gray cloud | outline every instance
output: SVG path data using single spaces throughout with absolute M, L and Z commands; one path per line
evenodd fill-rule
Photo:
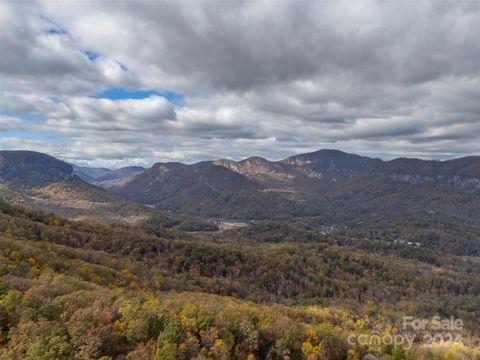
M 0 72 L 2 76 L 2 91 L 16 92 L 24 95 L 29 94 L 53 96 L 59 96 L 81 94 L 88 94 L 108 85 L 131 86 L 139 86 L 140 82 L 131 74 L 122 70 L 121 65 L 117 62 L 107 58 L 101 58 L 92 62 L 87 56 L 84 49 L 76 43 L 75 39 L 56 24 L 48 19 L 48 15 L 41 12 L 36 3 L 28 1 L 15 2 L 3 1 L 0 5 L 0 46 L 2 54 L 0 58 Z
M 110 2 L 84 0 L 77 2 L 41 2 L 0 3 L 0 49 L 7 55 L 0 58 L 0 110 L 43 115 L 46 119 L 36 124 L 35 131 L 56 134 L 56 138 L 47 140 L 0 138 L 0 145 L 43 149 L 78 162 L 117 165 L 132 163 L 149 164 L 157 160 L 191 161 L 222 157 L 239 158 L 254 154 L 275 158 L 323 147 L 333 147 L 380 157 L 411 156 L 447 158 L 480 152 L 476 134 L 480 128 L 480 43 L 476 39 L 480 30 L 480 4 L 476 1 L 449 2 L 421 1 L 413 3 L 368 1 L 243 1 L 132 1 Z M 184 94 L 183 104 L 175 106 L 161 97 L 152 97 L 147 100 L 102 100 L 87 97 L 109 87 L 166 90 Z M 4 119 L 0 126 L 10 131 L 25 129 L 25 123 L 14 119 L 7 126 Z M 85 56 L 88 49 L 100 56 L 93 60 Z

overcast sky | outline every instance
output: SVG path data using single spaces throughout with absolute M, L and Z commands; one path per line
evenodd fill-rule
M 480 153 L 480 1 L 257 1 L 112 1 L 10 1 L 0 0 L 0 149 L 34 149 L 83 165 L 118 167 L 131 164 L 150 165 L 157 161 L 193 161 L 222 158 L 240 159 L 254 154 L 273 159 L 324 148 L 333 148 L 386 159 L 401 156 L 443 159 Z

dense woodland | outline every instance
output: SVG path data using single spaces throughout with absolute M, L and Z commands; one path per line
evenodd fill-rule
M 171 229 L 145 228 L 87 222 L 73 222 L 54 215 L 11 206 L 2 202 L 0 206 L 0 359 L 346 359 L 360 359 L 367 354 L 382 355 L 387 359 L 477 359 L 480 353 L 474 344 L 480 331 L 477 320 L 480 316 L 480 262 L 475 259 L 432 253 L 418 247 L 417 253 L 408 251 L 408 246 L 375 241 L 359 241 L 331 234 L 324 235 L 284 222 L 265 223 L 215 234 L 203 233 L 190 234 Z M 437 314 L 447 317 L 453 315 L 465 320 L 465 344 L 440 344 L 406 349 L 402 347 L 353 345 L 346 342 L 349 335 L 378 331 L 385 334 L 397 332 L 402 314 L 425 317 Z

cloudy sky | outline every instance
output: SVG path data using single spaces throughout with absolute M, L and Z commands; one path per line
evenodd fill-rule
M 254 154 L 274 159 L 322 148 L 333 148 L 386 159 L 401 156 L 443 159 L 480 153 L 480 1 L 282 1 L 199 1 L 195 0 L 103 1 L 10 1 L 0 0 L 0 148 L 43 151 L 79 164 L 117 167 L 132 164 L 150 165 L 157 161 L 193 161 L 221 158 L 240 159 Z

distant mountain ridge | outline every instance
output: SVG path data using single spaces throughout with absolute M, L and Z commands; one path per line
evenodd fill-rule
M 366 174 L 380 176 L 386 176 L 398 174 L 414 175 L 442 179 L 455 176 L 466 178 L 480 178 L 480 157 L 474 156 L 442 161 L 430 160 L 425 160 L 413 158 L 398 158 L 388 161 L 361 156 L 347 153 L 337 150 L 318 150 L 320 151 L 293 156 L 279 162 L 285 164 L 303 166 L 314 170 L 328 172 L 336 171 L 347 174 Z
M 190 165 L 175 163 L 158 163 L 151 168 L 132 177 L 122 185 L 111 187 L 109 191 L 133 201 L 147 204 L 161 210 L 209 218 L 264 221 L 277 219 L 301 222 L 304 226 L 329 230 L 351 236 L 402 242 L 406 239 L 413 243 L 460 253 L 480 254 L 480 157 L 470 157 L 444 161 L 436 161 L 402 158 L 386 161 L 346 153 L 336 150 L 321 150 L 316 152 L 297 155 L 278 161 L 271 161 L 258 157 L 251 157 L 241 161 L 224 160 L 208 161 Z
M 155 214 L 169 213 L 161 223 L 172 222 L 169 215 L 196 220 L 186 228 L 201 229 L 195 222 L 199 219 L 237 220 L 241 222 L 257 221 L 286 220 L 325 232 L 361 238 L 414 243 L 459 254 L 480 254 L 480 157 L 469 157 L 445 161 L 436 161 L 402 158 L 386 161 L 346 153 L 336 150 L 321 150 L 316 152 L 297 155 L 277 162 L 258 157 L 251 157 L 241 161 L 224 160 L 206 161 L 190 165 L 179 163 L 157 163 L 149 169 L 136 173 L 140 168 L 118 170 L 120 175 L 111 172 L 94 175 L 103 180 L 104 189 L 86 182 L 76 175 L 73 167 L 48 155 L 30 152 L 0 152 L 0 195 L 17 204 L 54 212 L 72 218 L 98 218 L 103 220 L 136 223 L 148 221 Z M 110 183 L 109 176 L 115 178 Z
M 476 191 L 480 190 L 480 157 L 471 157 L 445 161 L 437 161 L 403 158 L 386 161 L 364 157 L 335 150 L 321 150 L 316 152 L 297 155 L 278 161 L 271 161 L 258 157 L 251 157 L 241 161 L 225 160 L 207 161 L 190 165 L 178 163 L 158 163 L 144 172 L 133 176 L 122 185 L 111 187 L 112 191 L 137 201 L 155 204 L 183 192 L 190 187 L 196 198 L 200 193 L 192 189 L 199 186 L 218 194 L 225 194 L 232 191 L 240 193 L 244 190 L 279 192 L 294 194 L 299 192 L 299 187 L 309 186 L 316 188 L 320 185 L 326 185 L 330 182 L 344 182 L 361 178 L 380 179 L 413 184 L 432 183 L 455 187 L 465 190 Z
M 399 158 L 388 161 L 351 154 L 336 150 L 321 150 L 314 152 L 292 156 L 286 159 L 272 162 L 261 158 L 249 158 L 239 162 L 229 161 L 216 161 L 215 164 L 225 166 L 232 170 L 251 177 L 256 173 L 283 173 L 285 178 L 291 178 L 302 173 L 319 178 L 327 173 L 346 176 L 382 176 L 389 177 L 394 180 L 409 182 L 442 181 L 448 184 L 474 190 L 480 190 L 480 157 L 474 156 L 444 161 L 424 160 L 412 158 Z M 258 168 L 253 171 L 244 165 L 251 164 L 254 159 Z
M 81 178 L 83 180 L 96 185 L 103 187 L 109 187 L 122 184 L 124 182 L 130 177 L 145 171 L 145 168 L 138 166 L 134 166 L 124 167 L 119 169 L 97 168 L 77 166 L 72 164 L 74 174 Z
M 31 208 L 50 212 L 76 220 L 91 219 L 107 222 L 135 224 L 147 223 L 151 226 L 179 226 L 183 228 L 200 228 L 211 227 L 212 224 L 180 218 L 174 215 L 170 216 L 141 204 L 137 204 L 109 192 L 103 188 L 81 179 L 88 173 L 100 181 L 115 183 L 121 183 L 121 179 L 126 178 L 144 169 L 139 167 L 127 168 L 116 170 L 80 168 L 84 172 L 79 174 L 79 168 L 57 159 L 49 155 L 30 151 L 0 151 L 0 197 L 5 199 L 11 203 Z
M 98 178 L 106 175 L 107 174 L 111 172 L 111 170 L 107 168 L 103 168 L 87 167 L 80 166 L 73 164 L 69 164 L 72 166 L 74 174 L 81 178 L 82 179 L 88 182 L 92 182 L 96 180 Z
M 295 155 L 279 161 L 272 161 L 255 156 L 239 161 L 221 159 L 188 165 L 180 163 L 157 163 L 148 169 L 138 166 L 131 166 L 113 170 L 106 168 L 96 168 L 84 167 L 68 164 L 49 155 L 30 151 L 0 151 L 0 183 L 12 181 L 30 186 L 45 184 L 57 181 L 73 181 L 78 179 L 118 191 L 138 185 L 144 186 L 143 180 L 148 179 L 153 182 L 162 178 L 162 185 L 174 178 L 177 183 L 165 191 L 176 191 L 189 185 L 203 184 L 215 191 L 243 190 L 247 188 L 256 190 L 276 182 L 291 183 L 297 178 L 305 177 L 313 179 L 365 176 L 374 177 L 386 177 L 396 181 L 415 183 L 436 181 L 470 190 L 480 190 L 480 157 L 474 156 L 444 161 L 424 160 L 413 158 L 399 158 L 387 161 L 347 153 L 337 150 L 324 149 L 314 152 Z M 229 172 L 240 174 L 241 178 Z M 219 166 L 229 171 L 220 170 Z M 162 194 L 156 195 L 161 198 Z
M 96 217 L 105 219 L 134 218 L 142 213 L 141 206 L 129 203 L 128 201 L 108 192 L 102 188 L 88 183 L 75 174 L 73 166 L 46 154 L 30 151 L 0 151 L 0 195 L 13 203 L 52 212 L 72 218 Z

